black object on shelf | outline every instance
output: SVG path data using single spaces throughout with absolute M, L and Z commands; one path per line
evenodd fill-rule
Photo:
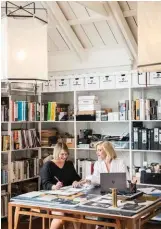
M 76 121 L 96 121 L 96 115 L 76 115 Z

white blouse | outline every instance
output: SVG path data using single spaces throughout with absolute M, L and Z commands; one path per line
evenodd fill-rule
M 100 184 L 100 173 L 108 173 L 107 167 L 106 166 L 105 161 L 101 160 L 99 160 L 95 162 L 94 167 L 94 171 L 92 175 L 87 177 L 86 179 L 89 180 L 94 184 Z M 122 159 L 117 158 L 112 160 L 110 169 L 110 173 L 124 173 L 125 171 L 126 175 L 126 180 L 130 180 L 130 176 L 128 171 L 127 168 L 127 167 Z

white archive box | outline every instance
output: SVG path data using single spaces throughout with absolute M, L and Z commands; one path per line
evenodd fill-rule
M 161 72 L 150 72 L 148 76 L 148 86 L 156 86 L 161 85 Z
M 56 89 L 55 87 L 56 91 L 69 91 L 70 89 L 70 80 L 68 79 L 61 78 L 63 79 L 56 79 Z
M 49 80 L 49 92 L 55 92 L 55 80 L 51 80 L 50 82 Z
M 109 74 L 104 75 L 106 74 L 102 75 L 101 73 L 100 80 L 100 89 L 115 89 L 116 85 L 116 83 L 115 79 L 116 79 L 115 75 L 107 75 Z
M 130 87 L 130 79 L 131 75 L 129 74 L 116 74 L 116 88 L 126 88 Z
M 85 76 L 85 89 L 91 90 L 95 89 L 99 89 L 99 82 L 100 84 L 99 80 L 99 76 L 94 76 L 94 73 L 92 77 L 92 74 L 87 74 L 89 75 Z
M 131 78 L 131 86 L 134 87 L 146 87 L 146 73 L 145 72 L 143 73 L 132 73 Z
M 70 81 L 70 86 L 71 90 L 84 90 L 85 86 L 84 85 L 84 77 L 78 77 L 76 76 L 75 78 L 71 78 Z
M 49 81 L 45 81 L 47 82 L 43 82 L 43 86 L 42 91 L 45 92 L 49 92 Z

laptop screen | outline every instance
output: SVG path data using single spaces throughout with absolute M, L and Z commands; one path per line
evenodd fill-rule
M 100 176 L 101 192 L 110 192 L 111 190 L 111 188 L 116 188 L 120 191 L 126 190 L 127 189 L 126 180 L 126 173 L 101 173 Z

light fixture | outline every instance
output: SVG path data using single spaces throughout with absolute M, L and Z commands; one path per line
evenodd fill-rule
M 11 80 L 15 79 L 22 80 L 26 79 L 33 80 L 48 80 L 48 62 L 47 39 L 47 23 L 39 18 L 29 12 L 30 14 L 25 16 L 16 14 L 15 16 L 10 13 L 8 13 L 5 18 L 2 18 L 1 23 L 1 39 L 2 45 L 1 43 L 2 51 L 2 69 L 1 78 L 4 79 L 11 79 Z M 22 10 L 27 11 L 25 7 L 17 6 L 13 12 L 17 11 L 21 8 L 21 13 Z M 35 11 L 35 8 L 32 9 Z
M 19 61 L 24 61 L 26 57 L 26 52 L 22 49 L 16 53 L 16 56 Z

